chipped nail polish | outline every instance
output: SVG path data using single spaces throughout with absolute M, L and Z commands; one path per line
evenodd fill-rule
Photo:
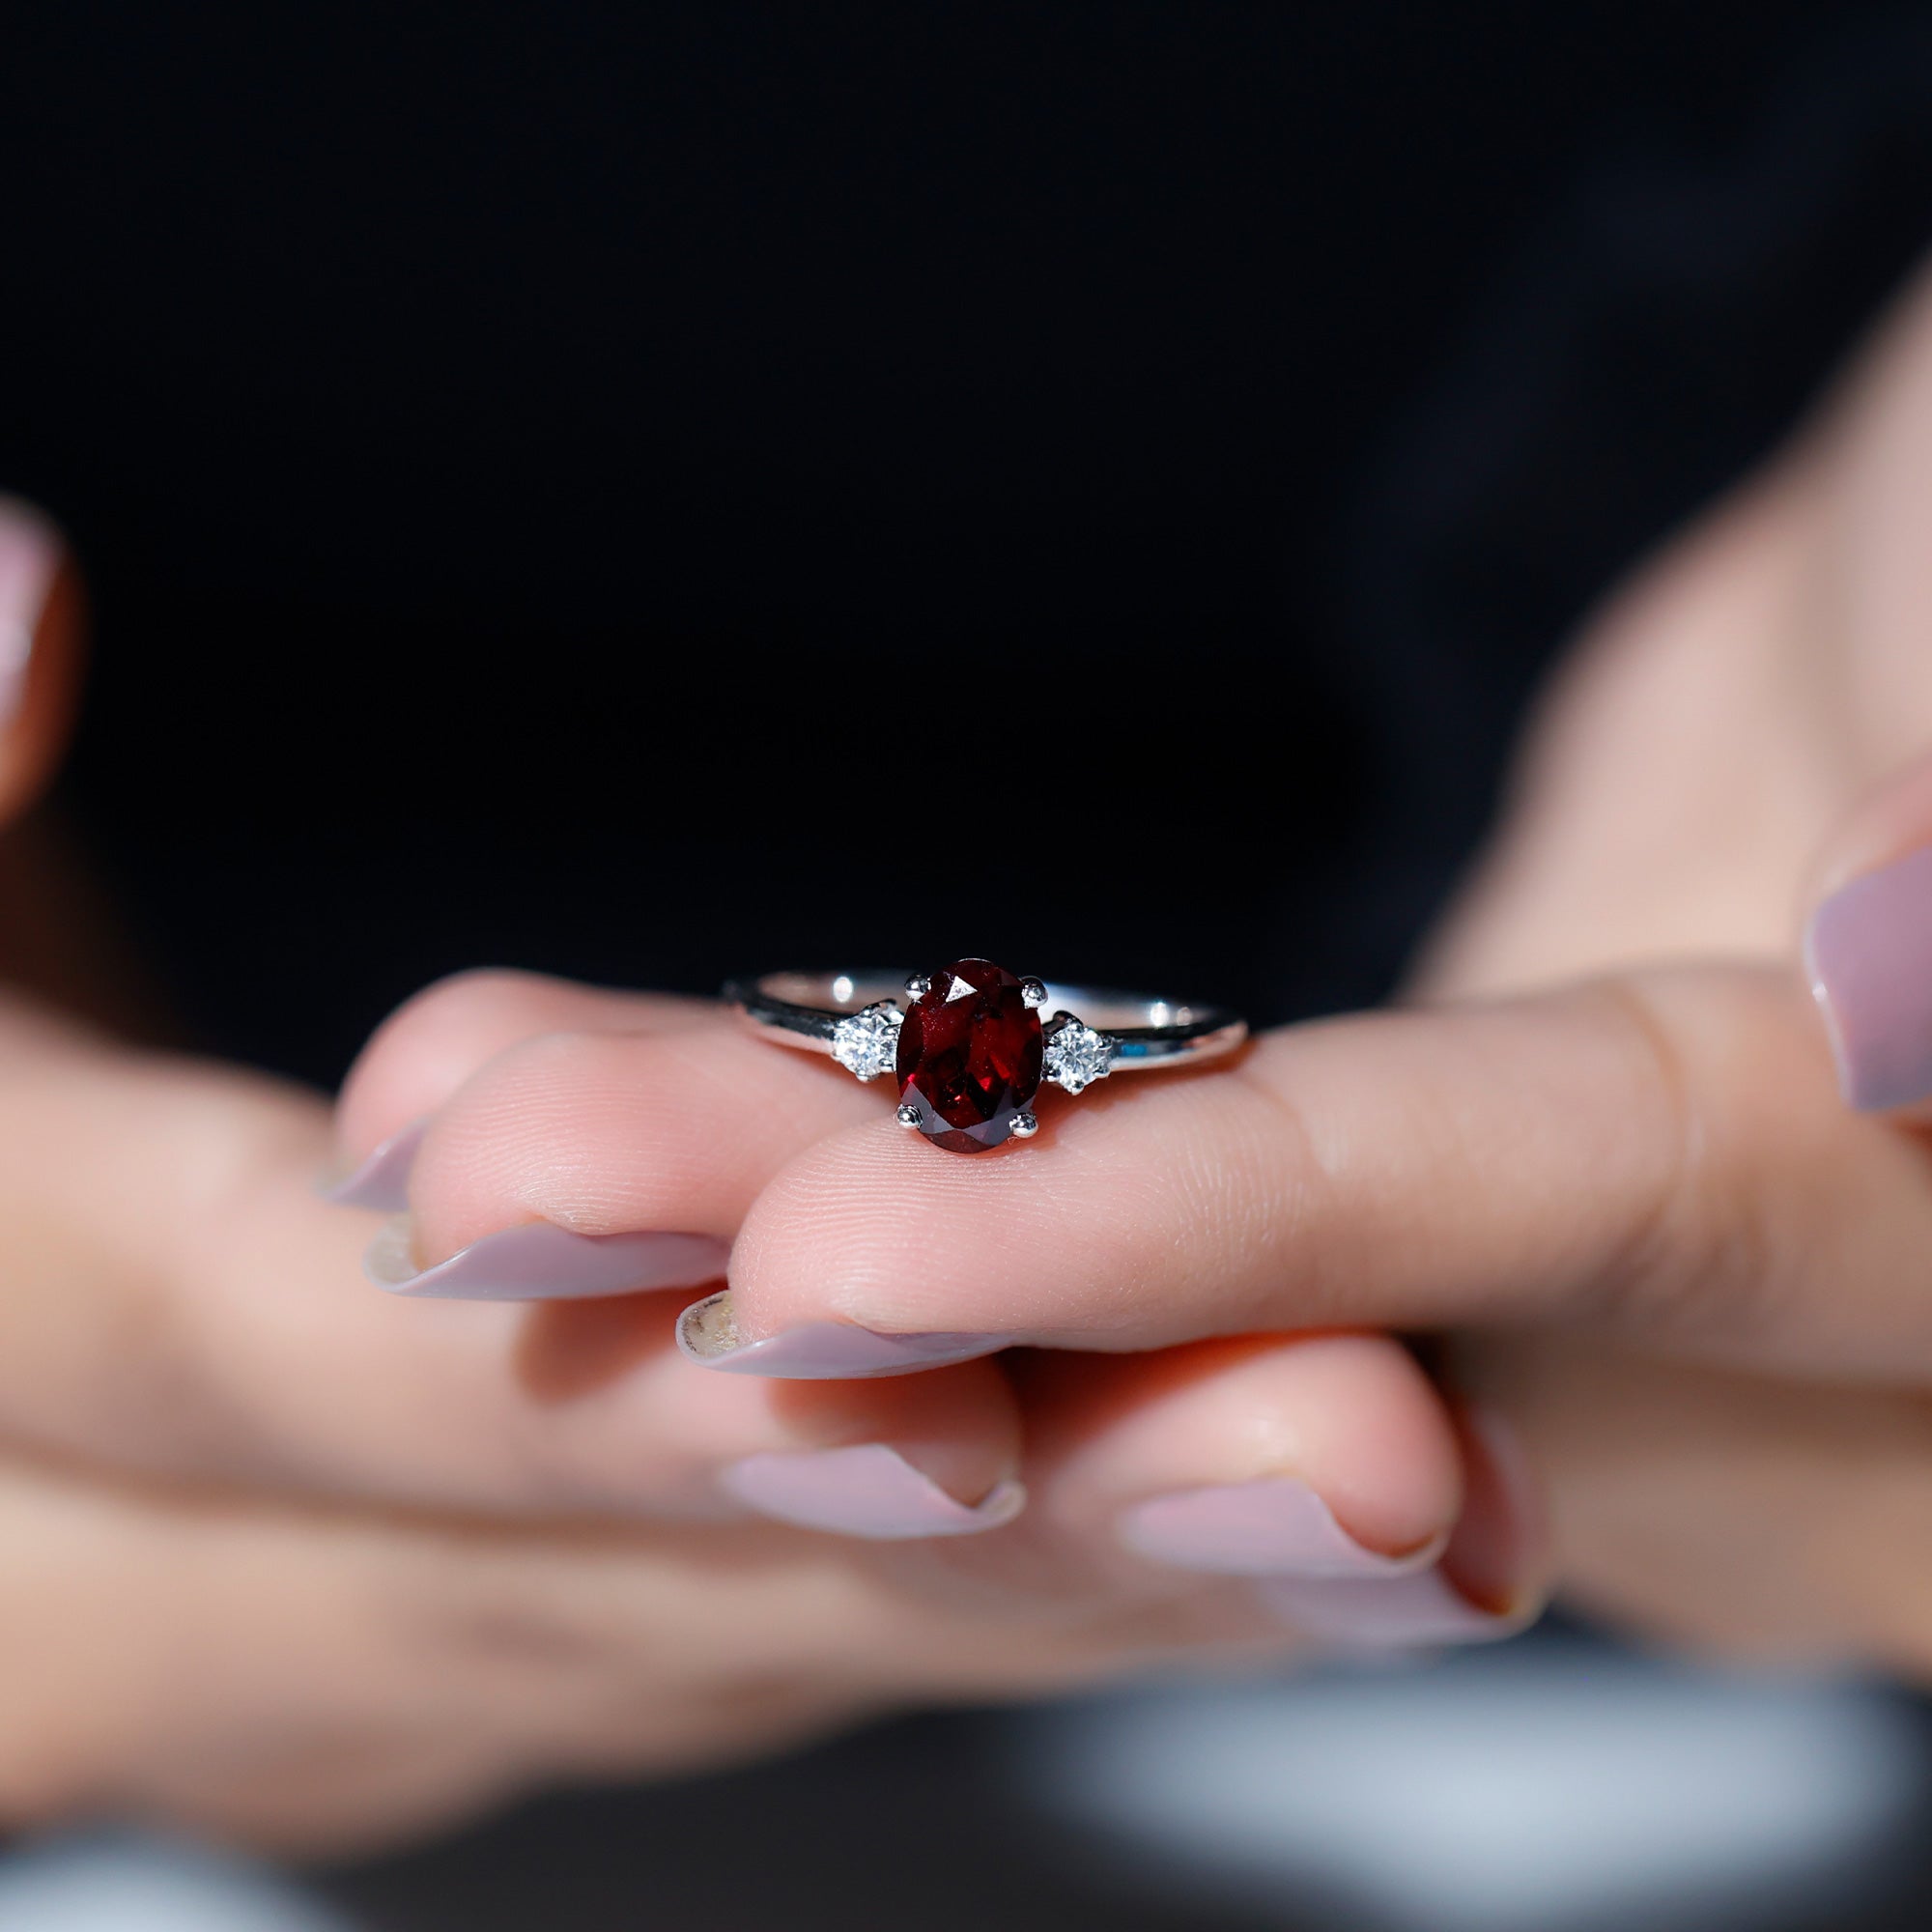
M 712 1371 L 800 1379 L 864 1378 L 905 1374 L 973 1359 L 1009 1346 L 1009 1337 L 958 1333 L 885 1334 L 841 1321 L 810 1323 L 762 1338 L 745 1341 L 738 1333 L 727 1292 L 720 1292 L 685 1310 L 677 1324 L 678 1346 L 690 1359 Z

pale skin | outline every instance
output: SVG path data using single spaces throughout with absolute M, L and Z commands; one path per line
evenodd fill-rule
M 1493 1609 L 1530 1608 L 1551 1581 L 1586 1605 L 1683 1644 L 1932 1670 L 1932 1560 L 1902 1503 L 1928 1486 L 1932 1186 L 1912 1126 L 1847 1111 L 1794 957 L 1804 908 L 1835 879 L 1932 837 L 1932 785 L 1911 763 L 1931 749 L 1932 296 L 1918 294 L 1803 439 L 1607 601 L 1531 731 L 1522 786 L 1487 863 L 1426 958 L 1409 1009 L 1274 1032 L 1235 1066 L 1046 1099 L 1037 1139 L 982 1159 L 944 1155 L 897 1127 L 881 1091 L 745 1035 L 706 1005 L 484 974 L 431 988 L 372 1040 L 336 1108 L 261 1077 L 135 1047 L 20 997 L 0 1017 L 0 1639 L 33 1666 L 0 1674 L 0 1815 L 16 1824 L 121 1810 L 272 1844 L 344 1846 L 409 1833 L 546 1778 L 691 1768 L 907 1702 L 1027 1694 L 1162 1662 L 1269 1658 L 1305 1640 L 1246 1580 L 1156 1564 L 1121 1545 L 1122 1511 L 1179 1489 L 1297 1476 L 1365 1549 L 1441 1558 L 1461 1590 Z M 736 1318 L 753 1335 L 804 1321 L 1019 1334 L 1041 1350 L 884 1381 L 800 1384 L 708 1374 L 668 1346 L 680 1294 L 529 1310 L 385 1297 L 357 1271 L 373 1218 L 319 1202 L 314 1175 L 428 1116 L 410 1196 L 420 1261 L 534 1219 L 591 1234 L 671 1227 L 727 1239 Z M 963 1503 L 1019 1473 L 1027 1511 L 984 1535 L 876 1545 L 764 1521 L 719 1489 L 717 1471 L 752 1452 L 884 1442 Z M 1482 1443 L 1387 1327 L 1451 1336 L 1455 1378 L 1511 1423 L 1548 1501 L 1549 1532 L 1485 1475 Z M 70 636 L 53 624 L 36 650 L 30 701 L 0 743 L 0 798 L 17 810 L 57 753 Z M 50 925 L 17 975 L 72 989 Z

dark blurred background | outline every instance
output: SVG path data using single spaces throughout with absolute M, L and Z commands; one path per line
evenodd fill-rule
M 1653 540 L 1772 444 L 1932 235 L 1932 15 L 1839 0 L 1632 0 L 1572 5 L 1174 5 L 145 7 L 62 0 L 0 18 L 0 485 L 41 499 L 75 532 L 97 596 L 98 664 L 64 801 L 177 1005 L 211 1046 L 331 1084 L 384 1009 L 439 972 L 486 961 L 700 991 L 746 966 L 921 962 L 983 951 L 1026 970 L 1227 997 L 1270 1019 L 1379 998 L 1483 829 L 1526 692 L 1585 607 Z M 340 1883 L 386 1926 L 483 1925 L 481 1900 L 534 1887 L 506 1922 L 627 1926 L 665 1887 L 622 1849 L 680 1845 L 733 1807 L 933 1805 L 1019 1845 L 986 1728 L 929 1726 L 638 1808 L 557 1808 Z M 1097 1904 L 1028 1851 L 939 1907 L 914 1855 L 902 1889 L 838 1918 L 836 1860 L 786 1915 L 731 1882 L 650 1918 L 666 1927 L 1029 1923 L 1208 1925 L 1206 1907 Z
M 750 965 L 919 962 L 982 950 L 1026 970 L 1233 997 L 1266 1018 L 1376 998 L 1483 824 L 1525 685 L 1605 579 L 1771 440 L 1932 231 L 1932 40 L 1918 12 L 1766 0 L 1536 6 L 1352 5 L 147 7 L 67 1 L 11 11 L 0 43 L 0 482 L 49 504 L 77 533 L 98 595 L 99 658 L 68 800 L 180 1004 L 222 1049 L 332 1082 L 379 1014 L 431 975 L 483 961 L 701 990 Z

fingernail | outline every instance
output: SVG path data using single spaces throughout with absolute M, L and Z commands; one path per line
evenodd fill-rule
M 709 1370 L 799 1379 L 865 1378 L 899 1375 L 973 1359 L 1009 1346 L 1011 1337 L 958 1333 L 887 1334 L 841 1322 L 811 1323 L 754 1340 L 740 1339 L 727 1292 L 720 1292 L 684 1310 L 676 1328 L 678 1346 L 688 1357 Z
M 1143 1557 L 1183 1569 L 1226 1575 L 1335 1578 L 1399 1577 L 1425 1568 L 1440 1554 L 1446 1535 L 1403 1557 L 1378 1554 L 1350 1537 L 1320 1495 L 1297 1479 L 1284 1477 L 1192 1489 L 1157 1496 L 1123 1511 L 1116 1526 L 1122 1541 Z
M 23 696 L 37 630 L 63 554 L 63 546 L 52 525 L 29 506 L 15 499 L 0 497 L 0 729 L 11 721 Z
M 763 1515 L 803 1527 L 873 1540 L 902 1540 L 978 1534 L 1011 1521 L 1025 1506 L 1024 1487 L 1012 1478 L 1001 1481 L 975 1506 L 960 1503 L 886 1444 L 874 1443 L 822 1451 L 755 1454 L 727 1466 L 721 1474 L 722 1485 L 741 1502 Z
M 1540 1495 L 1515 1432 L 1501 1416 L 1482 1406 L 1466 1406 L 1455 1415 L 1466 1472 L 1463 1511 L 1438 1562 L 1424 1571 L 1386 1578 L 1272 1579 L 1258 1586 L 1264 1603 L 1300 1632 L 1341 1649 L 1384 1650 L 1491 1641 L 1512 1635 L 1533 1624 L 1542 1609 L 1545 1535 Z
M 1532 1617 L 1489 1611 L 1465 1599 L 1438 1566 L 1431 1571 L 1389 1579 L 1273 1580 L 1258 1586 L 1267 1606 L 1300 1632 L 1339 1649 L 1388 1650 L 1495 1640 L 1518 1633 Z
M 1807 928 L 1804 952 L 1808 980 L 1830 1034 L 1844 1099 L 1860 1111 L 1886 1111 L 1932 1097 L 1932 846 L 1844 884 L 1819 906 Z
M 321 1198 L 331 1205 L 394 1213 L 408 1209 L 410 1175 L 428 1123 L 420 1121 L 406 1126 L 381 1144 L 351 1171 L 337 1178 L 327 1179 L 317 1188 Z
M 419 1268 L 412 1251 L 412 1223 L 407 1215 L 392 1220 L 366 1251 L 363 1270 L 374 1283 L 397 1294 L 413 1297 L 518 1301 L 589 1298 L 677 1287 L 688 1288 L 723 1275 L 729 1246 L 710 1236 L 654 1232 L 587 1236 L 544 1222 L 526 1225 L 484 1236 L 433 1267 Z

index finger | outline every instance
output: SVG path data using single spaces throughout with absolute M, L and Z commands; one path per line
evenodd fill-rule
M 1425 1328 L 1534 1320 L 1616 1324 L 1701 1354 L 1888 1378 L 1917 1374 L 1932 1349 L 1932 1300 L 1922 1290 L 1932 1208 L 1917 1144 L 1841 1108 L 1825 1041 L 1800 986 L 1775 969 L 1695 968 L 1624 976 L 1524 1001 L 1325 1021 L 1266 1036 L 1239 1067 L 1100 1091 L 1043 1120 L 1037 1140 L 969 1161 L 945 1155 L 884 1120 L 838 1133 L 807 1150 L 768 1185 L 750 1212 L 731 1259 L 729 1333 L 752 1343 L 829 1320 L 881 1332 L 983 1333 L 1044 1346 L 1138 1350 L 1213 1334 L 1358 1324 Z

